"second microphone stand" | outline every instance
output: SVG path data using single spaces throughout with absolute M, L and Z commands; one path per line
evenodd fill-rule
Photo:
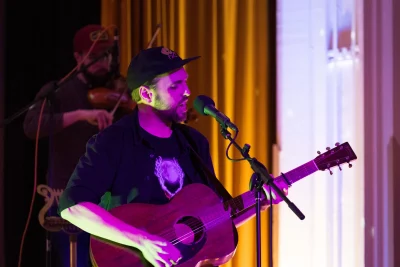
M 239 146 L 231 136 L 230 132 L 229 132 L 224 124 L 220 124 L 221 126 L 221 133 L 224 138 L 229 140 L 240 152 L 243 157 L 249 162 L 251 167 L 254 172 L 251 178 L 250 185 L 251 183 L 251 189 L 255 189 L 256 213 L 256 234 L 257 238 L 256 242 L 257 254 L 257 267 L 261 267 L 261 219 L 260 215 L 261 211 L 261 193 L 263 189 L 263 185 L 265 184 L 271 187 L 288 205 L 291 210 L 302 220 L 305 218 L 304 214 L 300 211 L 294 203 L 290 201 L 277 185 L 275 184 L 273 179 L 270 175 L 266 167 L 255 158 L 251 158 L 249 154 L 250 146 L 251 145 L 245 144 L 243 148 Z

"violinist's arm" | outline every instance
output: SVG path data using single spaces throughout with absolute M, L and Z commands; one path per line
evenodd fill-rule
M 49 135 L 50 131 L 51 123 L 52 120 L 53 126 L 53 133 L 56 133 L 80 121 L 87 121 L 87 122 L 97 126 L 101 130 L 112 124 L 113 117 L 110 113 L 105 110 L 77 110 L 63 113 L 59 113 L 53 114 L 53 119 L 51 120 L 51 117 L 48 111 L 48 107 L 45 107 L 42 116 L 40 132 L 39 137 L 41 138 Z M 25 118 L 24 125 L 24 131 L 27 136 L 32 139 L 36 138 L 37 126 L 38 126 L 40 110 L 42 102 L 41 104 L 29 111 Z
M 62 113 L 62 128 L 66 128 L 71 125 L 72 125 L 77 122 L 83 120 L 85 120 L 85 118 L 82 110 L 77 110 L 73 111 Z
M 40 128 L 39 138 L 45 137 L 49 135 L 51 131 L 55 134 L 72 125 L 80 121 L 86 121 L 94 125 L 97 125 L 100 130 L 112 124 L 113 116 L 105 110 L 99 110 L 101 109 L 94 110 L 90 109 L 86 110 L 77 110 L 66 112 L 61 112 L 50 114 L 50 109 L 48 103 L 46 103 L 43 109 Z M 26 114 L 23 125 L 25 135 L 29 138 L 34 139 L 36 138 L 41 109 L 42 107 L 43 101 L 39 101 Z M 44 86 L 42 88 L 36 96 L 35 100 L 39 99 L 49 91 L 49 87 L 53 85 L 52 81 Z
M 64 113 L 56 113 L 50 114 L 50 108 L 47 102 L 43 109 L 40 128 L 40 133 L 39 137 L 44 137 L 49 135 L 52 129 L 52 133 L 56 133 L 60 131 L 65 128 L 64 123 Z M 43 101 L 39 101 L 27 112 L 24 120 L 23 125 L 24 132 L 27 137 L 32 139 L 36 138 L 36 136 L 40 114 L 43 105 Z M 51 82 L 42 87 L 42 88 L 36 96 L 35 99 L 36 100 L 40 99 L 49 89 L 49 87 L 55 84 Z M 67 117 L 69 117 L 67 123 L 72 123 L 74 115 L 72 114 Z
M 79 110 L 63 113 L 59 113 L 53 114 L 53 117 L 52 121 L 47 107 L 45 108 L 42 115 L 40 133 L 39 137 L 41 138 L 49 135 L 51 124 L 51 120 L 53 123 L 53 133 L 56 133 L 81 120 L 82 120 L 81 110 Z M 42 102 L 40 102 L 38 108 L 35 108 L 29 111 L 26 116 L 24 122 L 24 132 L 27 137 L 32 139 L 36 138 L 36 134 L 39 120 L 40 110 Z

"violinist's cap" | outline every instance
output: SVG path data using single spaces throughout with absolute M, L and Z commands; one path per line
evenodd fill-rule
M 200 57 L 200 56 L 193 57 L 185 59 L 180 58 L 178 54 L 172 50 L 162 46 L 143 50 L 131 60 L 131 62 L 128 68 L 127 77 L 127 83 L 128 87 L 131 91 L 139 87 L 145 83 L 152 80 L 157 76 L 171 71 L 179 68 L 183 66 L 191 61 L 196 59 Z
M 107 31 L 103 32 L 105 28 L 100 25 L 90 24 L 83 27 L 77 31 L 74 37 L 73 42 L 74 52 L 82 53 L 83 52 L 88 52 L 90 48 L 101 32 L 102 34 L 99 39 L 96 43 L 91 53 L 95 54 L 99 54 L 106 51 L 108 49 L 113 45 L 113 39 L 109 35 Z

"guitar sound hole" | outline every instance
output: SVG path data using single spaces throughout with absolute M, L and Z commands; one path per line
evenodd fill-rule
M 203 238 L 204 234 L 204 226 L 202 222 L 198 219 L 194 217 L 187 216 L 178 220 L 174 227 L 177 238 L 181 241 L 181 243 L 188 245 L 197 243 Z

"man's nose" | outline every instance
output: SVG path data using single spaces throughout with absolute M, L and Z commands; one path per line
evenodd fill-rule
M 184 90 L 184 96 L 189 97 L 191 93 L 190 90 L 186 84 L 185 92 Z

